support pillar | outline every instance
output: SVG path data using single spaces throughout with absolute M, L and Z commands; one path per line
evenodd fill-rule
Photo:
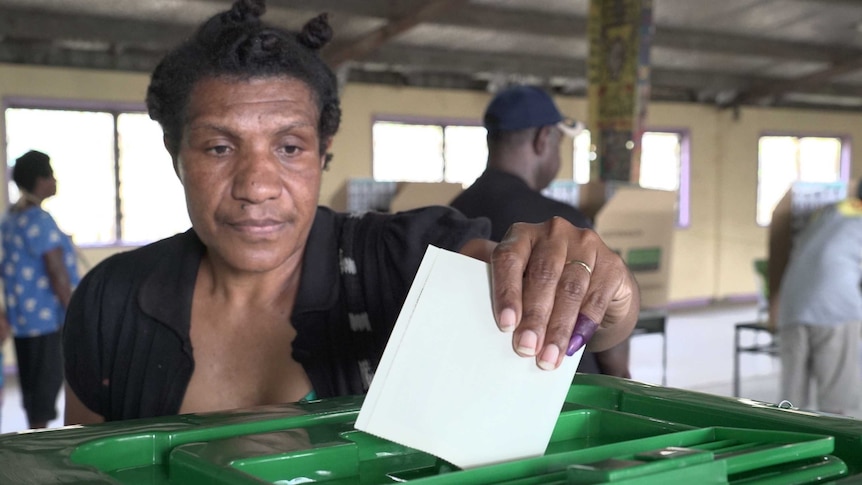
M 588 74 L 589 128 L 597 156 L 591 167 L 591 182 L 619 182 L 639 184 L 640 148 L 650 89 L 650 46 L 653 29 L 652 0 L 591 0 L 588 24 L 589 47 Z

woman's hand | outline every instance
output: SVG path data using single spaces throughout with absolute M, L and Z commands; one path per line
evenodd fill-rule
M 557 217 L 539 224 L 518 223 L 512 226 L 502 242 L 495 245 L 487 241 L 470 241 L 460 252 L 491 262 L 494 310 L 498 325 L 502 331 L 513 332 L 513 346 L 518 355 L 536 357 L 538 366 L 548 370 L 557 368 L 567 353 L 572 354 L 588 341 L 588 350 L 596 352 L 607 349 L 623 341 L 633 330 L 639 311 L 639 294 L 636 282 L 621 258 L 607 247 L 594 231 L 575 227 L 564 219 Z

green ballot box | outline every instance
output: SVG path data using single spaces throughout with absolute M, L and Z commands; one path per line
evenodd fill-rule
M 44 431 L 0 435 L 0 484 L 250 484 L 371 484 L 412 483 L 429 485 L 510 484 L 770 484 L 853 483 L 862 478 L 862 421 L 774 407 L 768 404 L 653 386 L 606 376 L 577 375 L 563 406 L 545 455 L 465 470 L 461 470 L 433 456 L 353 429 L 363 398 L 343 398 L 222 413 L 168 417 Z

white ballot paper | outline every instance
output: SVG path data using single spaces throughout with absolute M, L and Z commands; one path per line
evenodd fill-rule
M 544 371 L 537 367 L 535 358 L 519 357 L 512 348 L 512 333 L 502 333 L 496 325 L 493 310 L 489 267 L 486 263 L 460 254 L 429 246 L 411 287 L 355 424 L 357 429 L 439 457 L 463 469 L 540 455 L 544 453 L 583 352 L 564 358 L 561 367 L 553 371 Z

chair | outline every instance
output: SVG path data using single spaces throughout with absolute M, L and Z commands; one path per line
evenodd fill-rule
M 753 264 L 758 283 L 758 308 L 756 321 L 740 322 L 735 325 L 734 346 L 733 395 L 739 398 L 740 392 L 740 355 L 744 353 L 753 354 L 765 354 L 775 357 L 778 352 L 778 342 L 776 332 L 769 327 L 768 315 L 769 307 L 769 294 L 767 269 L 768 265 L 767 261 L 763 259 L 757 259 Z M 743 333 L 753 334 L 753 343 L 749 345 L 742 345 L 741 338 Z

